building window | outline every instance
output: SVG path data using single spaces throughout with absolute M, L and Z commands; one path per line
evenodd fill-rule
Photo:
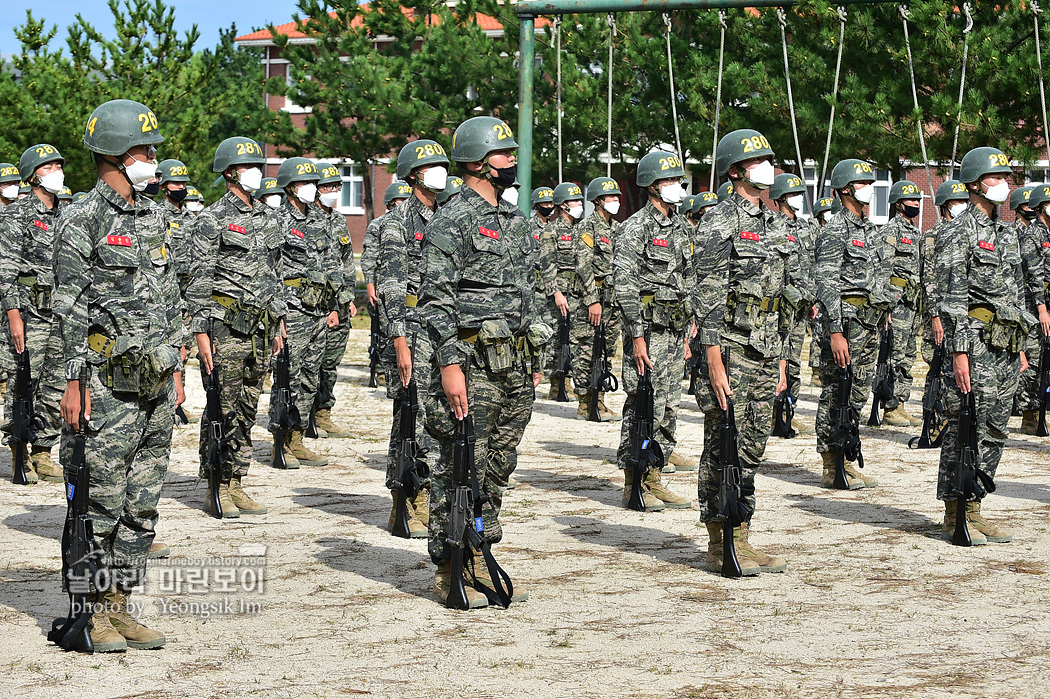
M 1032 169 L 1026 171 L 1025 186 L 1036 184 L 1050 183 L 1050 170 L 1039 168 L 1041 169 Z
M 826 179 L 825 187 L 818 190 L 816 183 L 818 176 L 818 170 L 814 167 L 803 167 L 803 178 L 806 184 L 809 196 L 809 200 L 815 205 L 817 200 L 828 195 L 824 192 L 830 191 Z
M 363 214 L 363 177 L 358 173 L 355 164 L 341 167 L 342 181 L 341 199 L 338 207 L 340 212 L 344 214 Z
M 290 113 L 312 113 L 312 108 L 308 107 L 302 107 L 294 103 L 290 98 L 286 96 L 283 110 Z M 285 78 L 286 84 L 290 87 L 294 87 L 295 81 L 292 77 L 290 67 L 286 67 L 286 73 Z M 313 77 L 308 75 L 304 78 L 310 81 Z
M 875 193 L 869 208 L 869 217 L 874 224 L 883 224 L 889 221 L 891 211 L 888 200 L 889 193 L 892 183 L 892 177 L 889 170 L 876 170 Z

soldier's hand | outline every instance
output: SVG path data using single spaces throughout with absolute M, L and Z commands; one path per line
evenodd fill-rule
M 369 305 L 376 308 L 379 300 L 375 289 L 375 285 L 371 283 L 366 284 L 366 293 Z
M 639 375 L 644 375 L 647 367 L 651 369 L 653 365 L 648 355 L 644 337 L 637 337 L 633 339 L 633 353 L 636 366 Z
M 835 364 L 840 368 L 845 368 L 850 362 L 849 349 L 848 342 L 842 333 L 831 333 L 830 337 L 831 343 L 831 347 Z
M 461 367 L 457 364 L 441 367 L 442 387 L 445 393 L 454 416 L 458 421 L 466 417 L 468 410 L 468 403 L 465 379 Z
M 971 388 L 968 355 L 964 352 L 953 352 L 953 368 L 956 383 L 962 393 L 966 394 L 970 392 Z
M 935 344 L 939 346 L 943 343 L 945 332 L 944 334 L 943 325 L 940 316 L 936 316 L 932 319 L 931 326 Z
M 1050 312 L 1048 312 L 1045 305 L 1037 307 L 1039 308 L 1039 322 L 1043 336 L 1050 336 Z
M 272 354 L 275 358 L 283 349 L 285 339 L 279 332 L 274 338 L 272 345 Z
M 809 320 L 815 320 L 818 314 L 817 306 L 813 305 L 809 310 L 808 315 Z
M 787 378 L 786 374 L 787 364 L 786 360 L 780 360 L 779 365 L 779 378 L 775 393 L 779 394 L 787 390 Z
M 692 352 L 690 344 L 690 339 L 686 338 L 684 345 L 684 359 L 688 362 L 692 357 Z
M 349 305 L 349 312 L 350 318 L 354 318 L 357 314 L 358 310 L 355 304 L 351 301 Z
M 196 333 L 196 338 L 198 346 L 198 354 L 201 365 L 205 373 L 211 373 L 213 366 L 211 339 L 207 333 Z
M 75 430 L 80 430 L 79 422 L 81 409 L 80 400 L 80 380 L 68 381 L 62 398 L 60 404 L 61 415 L 64 421 L 68 424 Z M 84 411 L 85 417 L 89 422 L 90 419 L 91 405 L 90 389 L 85 389 L 85 407 Z
M 394 337 L 394 344 L 398 371 L 402 385 L 407 388 L 412 378 L 412 358 L 410 349 L 404 336 Z
M 542 372 L 534 372 L 532 377 L 534 388 L 538 387 L 542 381 L 543 377 Z
M 560 292 L 555 292 L 554 297 L 555 304 L 562 316 L 568 316 L 569 308 L 565 295 Z
M 714 395 L 722 410 L 726 410 L 728 406 L 728 398 L 733 395 L 726 370 L 722 361 L 721 348 L 718 344 L 707 347 L 706 351 L 709 373 L 709 378 Z
M 180 347 L 180 354 L 181 361 L 184 365 L 188 357 L 188 350 L 185 345 Z
M 1030 366 L 1025 352 L 1021 351 L 1019 356 L 1020 360 L 1020 372 L 1026 372 Z
M 339 315 L 337 311 L 332 311 L 328 316 L 326 320 L 326 326 L 329 328 L 334 328 L 339 325 Z
M 177 408 L 185 402 L 186 398 L 183 381 L 183 376 L 182 372 L 175 372 L 173 375 L 175 383 L 176 395 L 175 407 Z
M 18 309 L 12 309 L 7 312 L 9 324 L 10 332 L 16 353 L 20 354 L 25 350 L 24 325 L 20 313 Z
M 591 325 L 596 327 L 601 323 L 602 307 L 600 303 L 595 303 L 588 306 L 588 319 Z

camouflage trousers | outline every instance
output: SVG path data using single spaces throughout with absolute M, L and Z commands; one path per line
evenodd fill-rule
M 224 416 L 232 413 L 236 416 L 231 425 L 229 436 L 237 442 L 237 449 L 230 452 L 230 460 L 225 466 L 222 478 L 225 482 L 232 477 L 242 478 L 248 474 L 253 449 L 251 430 L 255 424 L 263 379 L 270 365 L 270 350 L 271 342 L 260 334 L 254 338 L 233 332 L 225 322 L 216 321 L 211 334 L 212 356 L 219 375 L 221 409 Z M 200 439 L 199 443 L 200 465 L 199 474 L 201 478 L 208 478 L 208 456 L 212 441 L 208 421 L 203 418 L 200 423 Z M 209 384 L 208 376 L 201 365 L 202 382 L 206 388 Z
M 605 325 L 605 335 L 610 357 L 614 355 L 617 348 L 617 343 L 621 341 L 622 326 L 619 306 L 615 301 L 615 293 L 612 286 L 612 277 L 611 275 L 602 280 L 602 286 L 599 290 L 600 301 L 602 306 L 602 321 Z
M 546 357 L 547 375 L 554 378 L 562 378 L 557 365 L 562 351 L 561 330 L 561 325 L 565 318 L 555 304 L 553 298 L 549 296 L 547 304 L 553 321 L 551 326 L 554 332 L 547 345 Z M 565 296 L 568 306 L 570 353 L 570 366 L 572 362 L 573 353 L 572 349 L 573 337 L 578 320 L 580 300 L 567 294 Z M 570 369 L 569 374 L 565 378 L 571 376 L 575 373 Z
M 297 429 L 303 429 L 313 406 L 317 392 L 318 378 L 325 346 L 324 335 L 327 329 L 325 323 L 327 315 L 313 316 L 289 307 L 285 320 L 289 349 L 290 371 L 290 396 L 299 411 L 301 424 Z M 276 392 L 271 392 L 270 405 L 275 398 Z
M 654 438 L 663 451 L 665 462 L 675 449 L 677 417 L 682 391 L 682 380 L 685 364 L 684 355 L 685 329 L 680 331 L 652 328 L 647 350 L 653 368 L 649 370 L 654 393 Z M 634 358 L 633 338 L 624 336 L 623 343 L 622 386 L 627 395 L 623 410 L 621 430 L 621 439 L 617 453 L 617 466 L 621 469 L 633 469 L 637 463 L 631 453 L 631 436 L 637 421 L 635 401 L 639 380 Z
M 511 369 L 502 373 L 491 373 L 472 359 L 468 384 L 468 410 L 473 418 L 476 438 L 475 451 L 475 465 L 480 491 L 489 497 L 482 510 L 485 540 L 493 544 L 501 541 L 503 532 L 498 518 L 507 481 L 517 465 L 517 446 L 531 417 L 534 389 L 523 359 L 519 359 Z M 435 367 L 429 389 L 426 393 L 426 427 L 438 442 L 439 455 L 433 467 L 430 490 L 429 553 L 436 564 L 450 557 L 451 551 L 447 543 L 447 530 L 452 499 L 456 485 L 452 478 L 455 422 L 441 385 L 440 371 Z
M 65 387 L 63 352 L 57 319 L 49 312 L 42 313 L 32 308 L 23 313 L 25 344 L 30 353 L 31 378 L 35 383 L 33 394 L 33 430 L 36 437 L 33 446 L 49 449 L 59 442 L 62 426 L 60 403 Z M 5 367 L 8 372 L 8 384 L 5 402 L 3 431 L 6 444 L 15 398 L 15 356 L 9 328 L 5 318 L 2 331 L 6 339 L 5 355 Z
M 1018 384 L 1017 397 L 1018 407 L 1024 411 L 1038 411 L 1044 399 L 1039 371 L 1042 354 L 1043 335 L 1040 327 L 1037 323 L 1029 333 L 1025 343 L 1025 353 L 1029 367 L 1027 371 L 1021 373 Z
M 426 395 L 431 386 L 432 374 L 432 350 L 428 334 L 415 322 L 406 320 L 406 331 L 412 354 L 412 377 L 417 388 L 417 399 L 420 403 L 415 426 L 415 435 L 419 457 L 434 471 L 439 451 L 437 442 L 425 428 L 426 420 Z M 388 378 L 386 386 L 387 397 L 393 399 L 393 418 L 388 449 L 388 455 L 386 477 L 386 487 L 391 490 L 396 487 L 394 483 L 400 476 L 397 470 L 397 448 L 400 441 L 400 424 L 402 409 L 401 399 L 407 398 L 407 389 L 402 386 L 399 376 L 392 340 L 391 339 L 388 355 L 384 357 L 384 370 Z
M 891 369 L 895 377 L 894 396 L 886 401 L 885 410 L 892 410 L 901 405 L 906 405 L 909 400 L 913 383 L 912 370 L 917 357 L 917 337 L 920 331 L 921 315 L 904 303 L 899 303 L 892 312 L 892 320 L 890 327 L 893 333 L 893 349 L 890 360 Z
M 174 422 L 175 381 L 171 378 L 159 397 L 148 401 L 123 393 L 114 393 L 104 386 L 93 370 L 89 383 L 91 414 L 87 431 L 86 463 L 90 471 L 90 498 L 89 511 L 93 524 L 94 541 L 103 550 L 103 562 L 115 581 L 123 588 L 135 587 L 144 581 L 147 554 L 154 539 L 158 515 L 157 506 L 168 466 Z M 60 450 L 60 462 L 67 467 L 71 464 L 74 432 L 67 425 L 63 428 Z
M 728 369 L 738 435 L 738 454 L 742 472 L 742 485 L 753 487 L 757 468 L 761 462 L 773 425 L 773 403 L 779 375 L 779 357 L 765 357 L 753 348 L 727 342 L 732 351 Z M 701 519 L 706 522 L 714 521 L 718 513 L 717 498 L 722 477 L 720 447 L 723 413 L 712 390 L 705 356 L 700 377 L 697 403 L 704 413 L 704 445 L 699 464 L 698 496 L 702 506 Z M 755 495 L 744 498 L 754 512 Z
M 336 402 L 335 388 L 338 377 L 338 369 L 345 354 L 351 329 L 351 321 L 348 305 L 345 309 L 341 308 L 339 312 L 340 322 L 335 328 L 325 328 L 324 347 L 319 381 L 327 392 L 328 400 L 318 404 L 318 409 L 332 410 Z
M 811 337 L 810 354 L 808 362 L 808 366 L 812 369 L 819 369 L 821 364 L 820 358 L 821 354 L 820 349 L 826 341 L 825 334 L 825 326 L 823 316 L 818 312 L 818 316 L 809 322 Z
M 786 363 L 786 372 L 789 389 L 789 395 L 796 403 L 800 393 L 801 383 L 801 357 L 808 323 L 806 319 L 796 319 L 788 337 L 785 355 Z M 779 367 L 774 382 L 774 389 L 779 377 Z
M 971 388 L 975 394 L 978 447 L 978 468 L 994 478 L 1008 433 L 1008 425 L 1020 370 L 1019 354 L 991 348 L 985 341 L 976 341 L 969 355 L 969 365 Z M 959 436 L 959 419 L 962 395 L 953 379 L 945 382 L 943 397 L 948 420 L 940 455 L 937 486 L 937 498 L 944 501 L 953 489 L 956 465 L 960 459 Z M 945 374 L 953 374 L 950 361 L 945 368 Z
M 590 323 L 588 317 L 588 307 L 581 302 L 577 302 L 570 331 L 572 376 L 574 391 L 578 398 L 588 394 L 590 386 L 590 375 L 593 364 L 597 328 Z M 609 337 L 607 333 L 605 342 L 610 343 Z
M 879 331 L 852 319 L 849 324 L 849 354 L 854 377 L 850 403 L 861 414 L 871 390 L 871 386 L 877 361 L 879 338 Z M 822 385 L 816 416 L 817 450 L 820 454 L 827 451 L 833 428 L 831 413 L 838 408 L 838 392 L 841 375 L 841 369 L 834 363 L 830 341 L 830 334 L 825 323 L 822 333 L 822 344 L 820 348 L 820 363 L 819 372 Z

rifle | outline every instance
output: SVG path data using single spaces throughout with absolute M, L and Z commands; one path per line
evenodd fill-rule
M 888 326 L 881 334 L 876 368 L 873 383 L 873 400 L 871 413 L 867 422 L 867 426 L 880 426 L 882 421 L 881 414 L 886 402 L 892 398 L 895 384 L 895 377 L 891 363 L 893 348 L 893 340 L 892 331 Z
M 956 500 L 956 519 L 952 542 L 955 546 L 972 546 L 972 541 L 967 527 L 966 514 L 966 504 L 971 498 L 979 501 L 986 494 L 995 491 L 995 485 L 991 476 L 977 468 L 979 449 L 975 395 L 973 390 L 963 396 L 960 414 L 958 439 L 960 447 L 960 457 L 956 467 L 954 486 L 948 497 Z
M 592 351 L 592 363 L 589 386 L 588 403 L 589 408 L 588 421 L 601 422 L 598 404 L 601 394 L 607 392 L 615 392 L 618 388 L 618 382 L 615 376 L 610 370 L 610 361 L 605 334 L 605 324 L 603 320 L 596 329 L 595 340 Z
M 37 439 L 33 431 L 34 414 L 33 395 L 34 383 L 32 379 L 29 346 L 25 345 L 21 353 L 16 355 L 16 366 L 14 388 L 14 395 L 9 440 L 13 452 L 12 465 L 12 482 L 17 485 L 25 485 L 30 482 L 26 462 L 26 450 L 28 445 Z
M 836 456 L 836 469 L 833 487 L 837 489 L 849 489 L 845 469 L 845 460 L 856 461 L 861 469 L 864 465 L 859 430 L 859 413 L 851 404 L 853 377 L 852 366 L 848 364 L 842 370 L 837 393 L 838 407 L 832 414 L 833 428 L 828 447 Z M 849 338 L 849 327 L 847 323 L 844 329 L 845 336 Z
M 318 407 L 327 403 L 331 396 L 326 385 L 326 375 L 323 367 L 318 371 L 317 390 L 315 394 L 315 399 L 312 405 L 304 435 L 310 438 L 315 439 L 319 437 L 319 432 L 316 423 L 316 414 Z
M 688 374 L 689 382 L 687 390 L 687 395 L 696 395 L 698 387 L 700 368 L 700 356 L 699 351 L 693 349 L 691 356 L 687 363 L 686 369 Z
M 89 467 L 86 462 L 86 392 L 89 372 L 85 368 L 80 377 L 80 409 L 79 424 L 74 436 L 71 461 L 65 469 L 67 509 L 62 539 L 63 577 L 70 602 L 68 617 L 55 619 L 47 639 L 65 650 L 93 653 L 94 647 L 90 635 L 89 622 L 94 610 L 90 599 L 92 582 L 97 583 L 102 565 L 102 551 L 94 541 L 92 519 L 88 516 L 89 504 Z
M 727 408 L 722 415 L 719 439 L 719 460 L 722 472 L 722 477 L 717 499 L 718 519 L 722 524 L 723 558 L 721 573 L 723 577 L 737 578 L 743 576 L 735 548 L 734 529 L 750 519 L 752 511 L 741 496 L 753 495 L 754 491 L 753 487 L 745 488 L 742 484 L 742 471 L 739 460 L 738 437 L 733 400 L 727 396 Z M 726 347 L 724 361 L 728 378 L 730 359 L 730 348 Z
M 418 445 L 416 439 L 416 423 L 419 409 L 417 385 L 413 377 L 398 402 L 400 406 L 399 435 L 395 454 L 397 478 L 394 482 L 396 490 L 394 524 L 392 530 L 393 535 L 402 538 L 410 538 L 408 510 L 408 501 L 417 497 L 429 475 L 429 468 L 424 459 L 419 458 Z
M 559 391 L 555 398 L 555 402 L 569 402 L 565 389 L 565 383 L 572 371 L 571 362 L 570 333 L 570 321 L 567 313 L 561 317 L 559 325 L 559 338 L 560 348 L 554 371 L 552 373 L 552 378 L 560 378 Z
M 787 377 L 788 385 L 786 390 L 777 394 L 774 400 L 773 410 L 774 424 L 772 436 L 787 439 L 794 438 L 798 433 L 792 426 L 793 417 L 795 412 L 795 399 L 791 397 L 792 378 L 789 373 Z
M 290 392 L 290 359 L 287 338 L 275 361 L 269 429 L 274 435 L 273 453 L 271 466 L 275 468 L 287 469 L 288 465 L 283 450 L 289 432 L 299 424 L 301 419 L 298 409 L 292 400 Z
M 941 374 L 944 360 L 944 348 L 942 344 L 935 347 L 925 386 L 923 398 L 923 424 L 920 436 L 911 438 L 908 444 L 909 448 L 918 449 L 939 448 L 944 438 L 944 425 L 935 437 L 931 434 L 936 424 L 938 414 L 943 414 L 944 410 L 940 400 L 942 378 Z
M 380 326 L 378 302 L 370 308 L 370 343 L 368 351 L 369 359 L 369 377 L 368 388 L 376 388 L 378 385 L 377 380 L 380 358 Z
M 649 370 L 639 375 L 639 383 L 635 397 L 635 426 L 631 436 L 631 452 L 635 462 L 630 496 L 628 502 L 628 509 L 645 512 L 643 484 L 647 473 L 652 469 L 661 469 L 664 463 L 664 457 L 661 446 L 654 438 L 654 394 Z M 645 337 L 647 348 L 649 345 L 649 332 Z
M 219 520 L 224 517 L 219 495 L 221 483 L 227 466 L 230 462 L 230 449 L 237 449 L 237 444 L 229 435 L 232 430 L 232 424 L 236 417 L 234 413 L 223 415 L 220 402 L 221 390 L 219 370 L 213 353 L 212 368 L 208 375 L 208 381 L 205 387 L 206 397 L 205 418 L 211 439 L 208 455 L 208 490 L 206 510 Z
M 185 425 L 189 424 L 189 420 L 188 416 L 182 406 L 183 405 L 179 405 L 175 410 L 175 418 L 177 423 L 180 424 Z
M 1050 337 L 1044 336 L 1042 342 L 1039 370 L 1040 381 L 1039 385 L 1040 393 L 1040 397 L 1039 420 L 1036 432 L 1037 436 L 1044 437 L 1050 435 L 1050 431 L 1048 431 L 1046 421 L 1046 413 L 1048 400 L 1050 400 L 1050 355 Z

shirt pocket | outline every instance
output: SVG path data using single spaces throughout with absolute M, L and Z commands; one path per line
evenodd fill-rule
M 485 285 L 499 286 L 503 283 L 504 249 L 503 233 L 483 227 L 472 232 L 469 238 L 471 249 L 471 258 L 461 276 L 465 280 Z
M 104 293 L 126 297 L 132 297 L 134 289 L 135 274 L 139 266 L 137 243 L 133 237 L 116 234 L 104 236 L 96 245 L 95 254 L 102 268 L 93 279 L 93 284 L 106 289 Z

